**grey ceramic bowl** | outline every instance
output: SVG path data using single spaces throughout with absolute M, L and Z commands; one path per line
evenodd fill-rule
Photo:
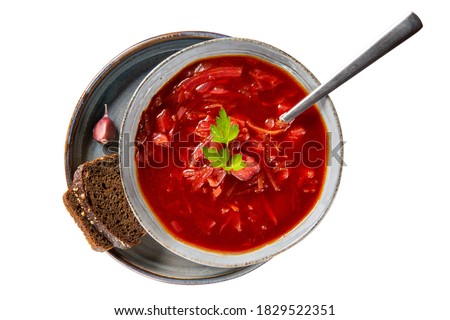
M 142 225 L 153 238 L 169 250 L 189 260 L 205 265 L 230 268 L 260 263 L 287 249 L 301 240 L 320 222 L 329 208 L 336 194 L 341 176 L 342 164 L 342 136 L 338 118 L 332 102 L 327 96 L 317 104 L 328 130 L 328 162 L 326 177 L 320 199 L 310 214 L 292 230 L 277 240 L 253 251 L 235 254 L 227 254 L 210 251 L 195 247 L 178 240 L 165 230 L 153 213 L 151 208 L 142 197 L 136 174 L 137 167 L 134 159 L 133 142 L 142 111 L 147 107 L 152 97 L 166 82 L 187 65 L 202 58 L 232 54 L 238 54 L 251 55 L 275 64 L 283 68 L 295 78 L 310 92 L 320 84 L 309 70 L 289 55 L 274 47 L 254 40 L 235 38 L 223 38 L 203 42 L 186 48 L 172 55 L 152 70 L 141 83 L 132 98 L 126 111 L 122 125 L 119 146 L 121 173 L 125 191 L 131 206 L 136 216 Z M 335 149 L 339 150 L 337 159 L 332 157 L 331 150 Z

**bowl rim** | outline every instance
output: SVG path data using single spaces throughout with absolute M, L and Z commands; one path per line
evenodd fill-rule
M 130 136 L 134 139 L 137 129 L 137 125 L 131 126 L 130 132 L 130 115 L 137 104 L 138 114 L 135 118 L 140 119 L 143 110 L 148 106 L 149 98 L 143 102 L 139 99 L 159 90 L 164 83 L 187 65 L 204 57 L 192 58 L 173 68 L 163 76 L 155 80 L 162 85 L 153 85 L 156 89 L 150 89 L 146 87 L 161 71 L 177 61 L 198 50 L 208 49 L 208 46 L 233 45 L 253 46 L 284 57 L 308 78 L 296 78 L 309 92 L 321 84 L 316 77 L 301 63 L 285 52 L 273 46 L 263 42 L 246 38 L 228 37 L 209 40 L 192 45 L 173 54 L 165 59 L 153 69 L 149 73 L 141 82 L 132 96 L 126 109 L 122 123 L 119 138 L 119 166 L 126 197 L 137 219 L 148 233 L 165 248 L 186 259 L 205 265 L 230 268 L 246 266 L 264 262 L 293 246 L 306 237 L 322 220 L 331 206 L 336 196 L 341 180 L 343 161 L 343 141 L 342 132 L 338 116 L 331 99 L 327 96 L 317 103 L 322 116 L 322 109 L 328 111 L 330 119 L 324 119 L 328 130 L 328 122 L 332 121 L 337 140 L 342 145 L 338 152 L 340 156 L 335 167 L 332 189 L 323 207 L 317 217 L 313 219 L 302 233 L 293 239 L 287 241 L 285 237 L 300 227 L 317 210 L 317 204 L 305 218 L 301 221 L 290 231 L 279 238 L 253 250 L 240 253 L 222 253 L 197 247 L 179 240 L 163 227 L 156 216 L 152 213 L 152 209 L 142 196 L 136 196 L 136 190 L 140 188 L 136 181 L 136 173 L 133 178 L 134 152 L 132 157 L 129 150 Z M 325 186 L 329 185 L 330 166 L 327 166 L 326 178 L 323 184 L 318 204 L 324 196 Z M 222 53 L 211 56 L 227 55 Z

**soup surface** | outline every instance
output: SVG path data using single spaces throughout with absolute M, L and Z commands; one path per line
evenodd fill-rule
M 319 198 L 325 177 L 327 145 L 326 128 L 318 110 L 315 106 L 302 113 L 287 129 L 278 123 L 277 118 L 306 96 L 306 91 L 292 76 L 282 69 L 267 62 L 250 56 L 227 55 L 197 61 L 183 69 L 159 90 L 141 116 L 136 137 L 137 148 L 135 158 L 141 192 L 163 226 L 175 237 L 184 242 L 210 250 L 235 253 L 248 251 L 269 243 L 291 230 L 312 210 Z M 215 142 L 211 126 L 217 126 L 222 108 L 232 124 L 239 127 L 238 135 L 228 144 Z M 240 155 L 244 168 L 237 170 L 229 170 L 212 165 L 212 160 L 205 155 L 207 149 L 223 152 L 227 149 L 231 159 L 233 155 Z

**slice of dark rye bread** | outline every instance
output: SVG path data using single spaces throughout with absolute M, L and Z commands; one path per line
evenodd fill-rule
M 128 249 L 138 244 L 145 231 L 141 226 L 135 217 L 128 203 L 124 193 L 120 176 L 118 158 L 118 154 L 111 154 L 80 165 L 75 172 L 72 186 L 72 190 L 81 208 L 92 225 L 106 238 L 110 241 L 113 246 L 122 249 Z
M 63 197 L 63 201 L 68 211 L 78 226 L 82 231 L 86 239 L 90 245 L 92 249 L 99 252 L 103 252 L 113 248 L 113 246 L 110 241 L 91 224 L 80 205 L 72 189 L 65 192 Z

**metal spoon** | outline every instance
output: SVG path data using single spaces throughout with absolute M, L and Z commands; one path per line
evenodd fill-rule
M 314 90 L 306 97 L 288 111 L 280 116 L 281 122 L 290 123 L 300 114 L 341 85 L 380 58 L 406 40 L 420 30 L 423 26 L 421 21 L 415 13 L 411 12 L 408 16 L 392 28 L 377 41 L 349 64 L 328 81 L 322 84 Z

